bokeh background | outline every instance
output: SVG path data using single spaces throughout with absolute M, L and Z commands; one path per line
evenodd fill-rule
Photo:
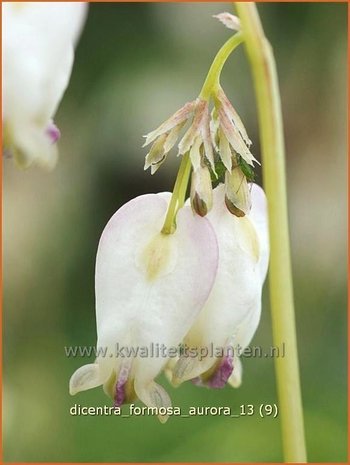
M 172 418 L 163 426 L 153 417 L 122 419 L 115 417 L 73 417 L 68 412 L 72 405 L 94 406 L 110 404 L 100 388 L 72 397 L 68 393 L 68 379 L 77 367 L 89 361 L 65 357 L 64 347 L 71 345 L 93 345 L 95 341 L 94 286 L 94 262 L 99 237 L 108 219 L 123 203 L 140 194 L 172 189 L 179 159 L 173 155 L 154 177 L 143 171 L 142 135 L 155 127 L 185 102 L 197 96 L 214 54 L 231 33 L 210 16 L 231 8 L 230 4 L 210 3 L 188 3 L 106 4 L 91 4 L 85 29 L 78 47 L 72 79 L 55 120 L 62 131 L 59 165 L 51 174 L 35 168 L 25 172 L 18 171 L 10 160 L 4 160 L 3 186 L 4 228 L 4 461 L 150 461 L 280 461 L 282 457 L 279 419 L 248 417 L 235 420 L 224 417 Z M 290 221 L 297 321 L 306 433 L 310 462 L 334 462 L 347 460 L 346 331 L 346 4 L 262 3 L 259 8 L 266 33 L 273 45 L 278 66 L 285 125 Z M 276 397 L 273 359 L 245 359 L 243 386 L 237 390 L 228 387 L 219 391 L 201 389 L 189 384 L 178 389 L 168 388 L 175 406 L 230 406 L 237 409 L 240 404 L 275 403 Z M 255 156 L 260 157 L 256 110 L 249 67 L 241 48 L 230 59 L 223 72 L 223 85 L 243 119 L 252 140 Z M 261 323 L 252 344 L 271 345 L 270 317 L 266 285 Z

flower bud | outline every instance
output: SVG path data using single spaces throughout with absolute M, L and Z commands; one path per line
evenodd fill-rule
M 246 177 L 239 166 L 235 166 L 230 174 L 227 170 L 225 177 L 225 202 L 228 209 L 234 216 L 242 217 L 249 213 L 251 206 L 251 198 L 249 189 Z
M 165 160 L 166 156 L 164 149 L 164 144 L 167 138 L 168 134 L 166 133 L 158 137 L 152 146 L 148 154 L 146 155 L 145 160 L 144 171 L 151 167 L 151 174 L 154 174 L 161 165 Z
M 200 166 L 197 170 L 193 171 L 191 181 L 191 202 L 192 210 L 199 215 L 203 217 L 211 210 L 213 201 L 212 198 L 212 188 L 210 172 L 208 168 Z

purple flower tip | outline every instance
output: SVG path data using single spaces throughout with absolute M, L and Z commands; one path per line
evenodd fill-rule
M 131 365 L 127 363 L 123 366 L 120 369 L 115 389 L 114 407 L 119 407 L 124 403 L 126 396 L 126 385 L 128 378 Z
M 218 368 L 215 372 L 213 376 L 208 380 L 208 387 L 215 388 L 223 388 L 226 384 L 229 378 L 233 371 L 233 356 L 225 356 L 222 360 Z
M 50 140 L 53 144 L 57 142 L 59 139 L 61 135 L 60 131 L 57 126 L 53 123 L 50 123 L 46 129 L 46 133 L 50 139 Z
M 122 380 L 124 381 L 122 383 L 119 379 L 118 382 L 116 384 L 115 396 L 114 405 L 116 407 L 120 407 L 123 403 L 125 399 L 125 388 L 126 380 Z

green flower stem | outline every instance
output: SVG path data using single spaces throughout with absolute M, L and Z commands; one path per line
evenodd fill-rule
M 191 169 L 191 164 L 188 152 L 183 157 L 179 168 L 172 195 L 167 212 L 164 224 L 161 232 L 164 234 L 171 234 L 175 232 L 176 226 L 175 221 L 177 212 L 183 205 Z
M 176 228 L 176 215 L 178 211 L 184 204 L 187 188 L 191 170 L 191 162 L 188 154 L 185 154 L 181 162 L 168 209 L 162 231 L 163 234 L 173 234 Z M 241 33 L 237 33 L 226 42 L 220 49 L 214 59 L 199 95 L 199 98 L 209 100 L 212 93 L 219 85 L 219 81 L 222 69 L 226 61 L 230 55 L 243 40 L 243 37 Z
M 221 72 L 226 61 L 230 55 L 235 49 L 239 45 L 243 42 L 243 36 L 241 32 L 237 33 L 228 40 L 225 43 L 220 49 L 214 59 L 199 95 L 199 98 L 207 100 L 210 98 L 212 92 L 219 87 L 219 83 Z
M 258 111 L 262 151 L 264 184 L 268 200 L 271 255 L 269 272 L 270 294 L 274 345 L 279 346 L 284 342 L 286 349 L 285 358 L 276 358 L 275 363 L 285 462 L 306 462 L 306 452 L 298 361 L 294 308 L 288 225 L 283 127 L 277 74 L 272 49 L 265 36 L 255 4 L 251 2 L 236 2 L 236 7 L 245 37 L 245 43 L 253 74 Z

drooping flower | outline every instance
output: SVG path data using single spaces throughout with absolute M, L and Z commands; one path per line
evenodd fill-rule
M 250 194 L 248 188 L 248 182 L 254 179 L 253 167 L 256 160 L 250 150 L 251 143 L 240 117 L 226 96 L 222 88 L 218 86 L 213 92 L 214 107 L 210 116 L 208 100 L 200 98 L 186 104 L 169 118 L 155 130 L 146 135 L 146 140 L 144 146 L 153 143 L 150 150 L 146 156 L 145 169 L 151 168 L 151 174 L 155 173 L 164 162 L 171 149 L 176 145 L 182 129 L 191 120 L 190 125 L 178 144 L 178 155 L 182 156 L 188 153 L 192 166 L 191 189 L 191 205 L 193 210 L 201 216 L 205 216 L 210 210 L 212 205 L 212 190 L 211 173 L 218 179 L 217 164 L 221 163 L 223 167 L 223 177 L 226 187 L 225 203 L 230 212 L 237 216 L 243 216 L 250 212 Z
M 214 205 L 207 217 L 214 228 L 219 246 L 219 264 L 214 286 L 206 303 L 195 323 L 183 341 L 189 350 L 182 354 L 172 371 L 174 385 L 191 379 L 200 384 L 206 384 L 211 387 L 223 387 L 228 380 L 235 386 L 240 385 L 241 367 L 237 354 L 249 344 L 256 330 L 260 318 L 262 289 L 267 271 L 269 251 L 266 199 L 263 191 L 258 185 L 252 184 L 252 208 L 249 214 L 241 218 L 231 215 L 223 205 L 224 185 L 219 185 L 214 191 Z M 198 353 L 197 357 L 189 356 L 190 353 Z
M 18 165 L 22 167 L 28 167 L 34 163 L 51 169 L 55 164 L 57 159 L 57 148 L 55 144 L 60 134 L 52 120 L 68 83 L 72 68 L 74 55 L 74 47 L 76 43 L 86 15 L 86 4 L 77 2 L 4 2 L 2 18 L 3 34 L 2 50 L 3 56 L 3 111 L 4 149 L 13 155 Z
M 217 241 L 212 227 L 208 219 L 194 216 L 188 206 L 182 208 L 177 215 L 177 228 L 173 234 L 165 235 L 161 231 L 170 197 L 169 193 L 143 195 L 129 202 L 117 211 L 108 223 L 101 237 L 97 253 L 95 281 L 97 329 L 97 348 L 107 349 L 94 363 L 82 366 L 73 375 L 70 381 L 70 393 L 74 394 L 103 384 L 105 390 L 118 406 L 137 397 L 149 407 L 166 408 L 171 405 L 170 398 L 164 389 L 154 381 L 167 362 L 169 358 L 145 356 L 141 348 L 149 348 L 151 344 L 168 348 L 177 347 L 191 327 L 208 297 L 216 275 L 218 258 Z M 125 348 L 124 354 L 119 353 L 121 347 Z M 166 421 L 166 416 L 161 416 L 161 420 Z

